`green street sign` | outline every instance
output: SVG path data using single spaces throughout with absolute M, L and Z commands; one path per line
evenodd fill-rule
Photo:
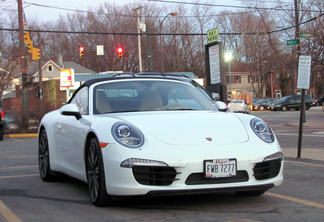
M 315 33 L 300 33 L 300 38 L 314 38 L 315 37 Z
M 207 44 L 214 43 L 212 42 L 217 42 L 218 40 L 218 29 L 214 29 L 207 32 Z
M 297 39 L 293 39 L 291 40 L 287 40 L 287 45 L 297 45 L 298 44 L 298 40 Z

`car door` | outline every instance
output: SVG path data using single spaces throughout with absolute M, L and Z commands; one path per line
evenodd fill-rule
M 287 101 L 287 106 L 288 110 L 291 109 L 292 109 L 296 106 L 294 97 L 292 96 L 288 98 Z
M 84 143 L 86 138 L 86 134 L 90 126 L 88 119 L 88 102 L 89 104 L 88 95 L 88 89 L 89 88 L 85 87 L 80 90 L 77 93 L 74 97 L 71 102 L 72 103 L 76 104 L 82 116 L 79 120 L 73 116 L 65 116 L 61 115 L 59 120 L 60 128 L 60 133 L 58 138 L 60 145 L 60 150 L 62 157 L 64 165 L 69 171 L 69 174 L 79 177 L 85 172 L 83 152 L 84 150 Z

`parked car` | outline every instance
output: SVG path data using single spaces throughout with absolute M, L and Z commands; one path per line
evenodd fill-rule
M 253 110 L 257 110 L 261 111 L 268 110 L 271 108 L 271 104 L 275 103 L 278 100 L 275 98 L 264 98 L 266 99 L 261 99 L 253 103 Z
M 243 100 L 231 100 L 229 104 L 228 105 L 229 108 L 234 112 L 238 112 L 250 114 L 251 112 L 250 106 Z
M 212 103 L 191 84 L 182 77 L 174 78 L 159 73 L 149 76 L 134 74 L 123 76 L 89 80 L 80 86 L 66 105 L 45 115 L 40 123 L 38 133 L 38 157 L 40 177 L 45 181 L 52 181 L 57 179 L 61 173 L 69 175 L 87 183 L 92 203 L 98 206 L 113 204 L 115 196 L 162 195 L 170 195 L 196 193 L 210 193 L 214 191 L 232 191 L 239 195 L 260 195 L 270 188 L 281 184 L 283 180 L 283 153 L 273 132 L 261 118 L 250 115 L 218 111 Z
M 322 97 L 318 99 L 317 98 L 317 102 L 318 106 L 322 106 L 322 105 L 324 101 L 324 96 Z
M 271 110 L 275 110 L 275 111 L 279 110 L 286 111 L 291 109 L 300 110 L 301 108 L 301 95 L 289 95 L 291 96 L 286 96 L 280 99 L 275 103 L 271 105 Z M 308 110 L 309 110 L 312 105 L 312 101 L 314 100 L 310 97 L 311 96 L 305 95 L 305 109 Z
M 4 120 L 5 116 L 5 112 L 3 110 L 2 103 L 0 99 L 0 141 L 3 140 L 4 136 L 4 132 L 5 126 L 6 121 Z

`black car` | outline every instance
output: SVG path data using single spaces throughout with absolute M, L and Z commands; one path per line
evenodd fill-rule
M 258 110 L 262 111 L 270 109 L 271 104 L 275 103 L 278 100 L 275 98 L 267 98 L 265 99 L 261 99 L 257 101 L 254 103 L 253 104 L 253 110 Z
M 5 124 L 6 123 L 4 119 L 5 117 L 5 113 L 4 113 L 1 101 L 0 102 L 0 141 L 3 140 L 4 136 L 4 132 Z
M 317 103 L 319 106 L 323 106 L 322 105 L 324 101 L 324 96 L 318 99 L 317 98 Z
M 275 103 L 271 105 L 271 110 L 275 110 L 275 111 L 279 110 L 286 111 L 291 109 L 300 110 L 301 108 L 301 95 L 289 95 L 291 96 L 286 96 L 280 99 Z M 308 110 L 309 110 L 313 103 L 312 104 L 313 99 L 310 96 L 306 95 L 305 96 L 305 109 Z

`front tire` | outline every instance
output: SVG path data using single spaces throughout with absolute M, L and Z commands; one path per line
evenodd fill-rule
M 113 199 L 107 194 L 106 190 L 105 175 L 102 155 L 97 138 L 92 138 L 88 143 L 86 155 L 86 171 L 88 187 L 92 203 L 97 206 L 103 206 L 112 205 Z
M 282 106 L 282 111 L 287 111 L 287 107 L 286 106 Z
M 43 129 L 40 133 L 38 144 L 39 149 L 38 150 L 38 155 L 39 169 L 40 175 L 43 181 L 49 182 L 55 180 L 56 177 L 53 174 L 50 167 L 50 163 L 49 148 L 47 134 L 45 129 Z

